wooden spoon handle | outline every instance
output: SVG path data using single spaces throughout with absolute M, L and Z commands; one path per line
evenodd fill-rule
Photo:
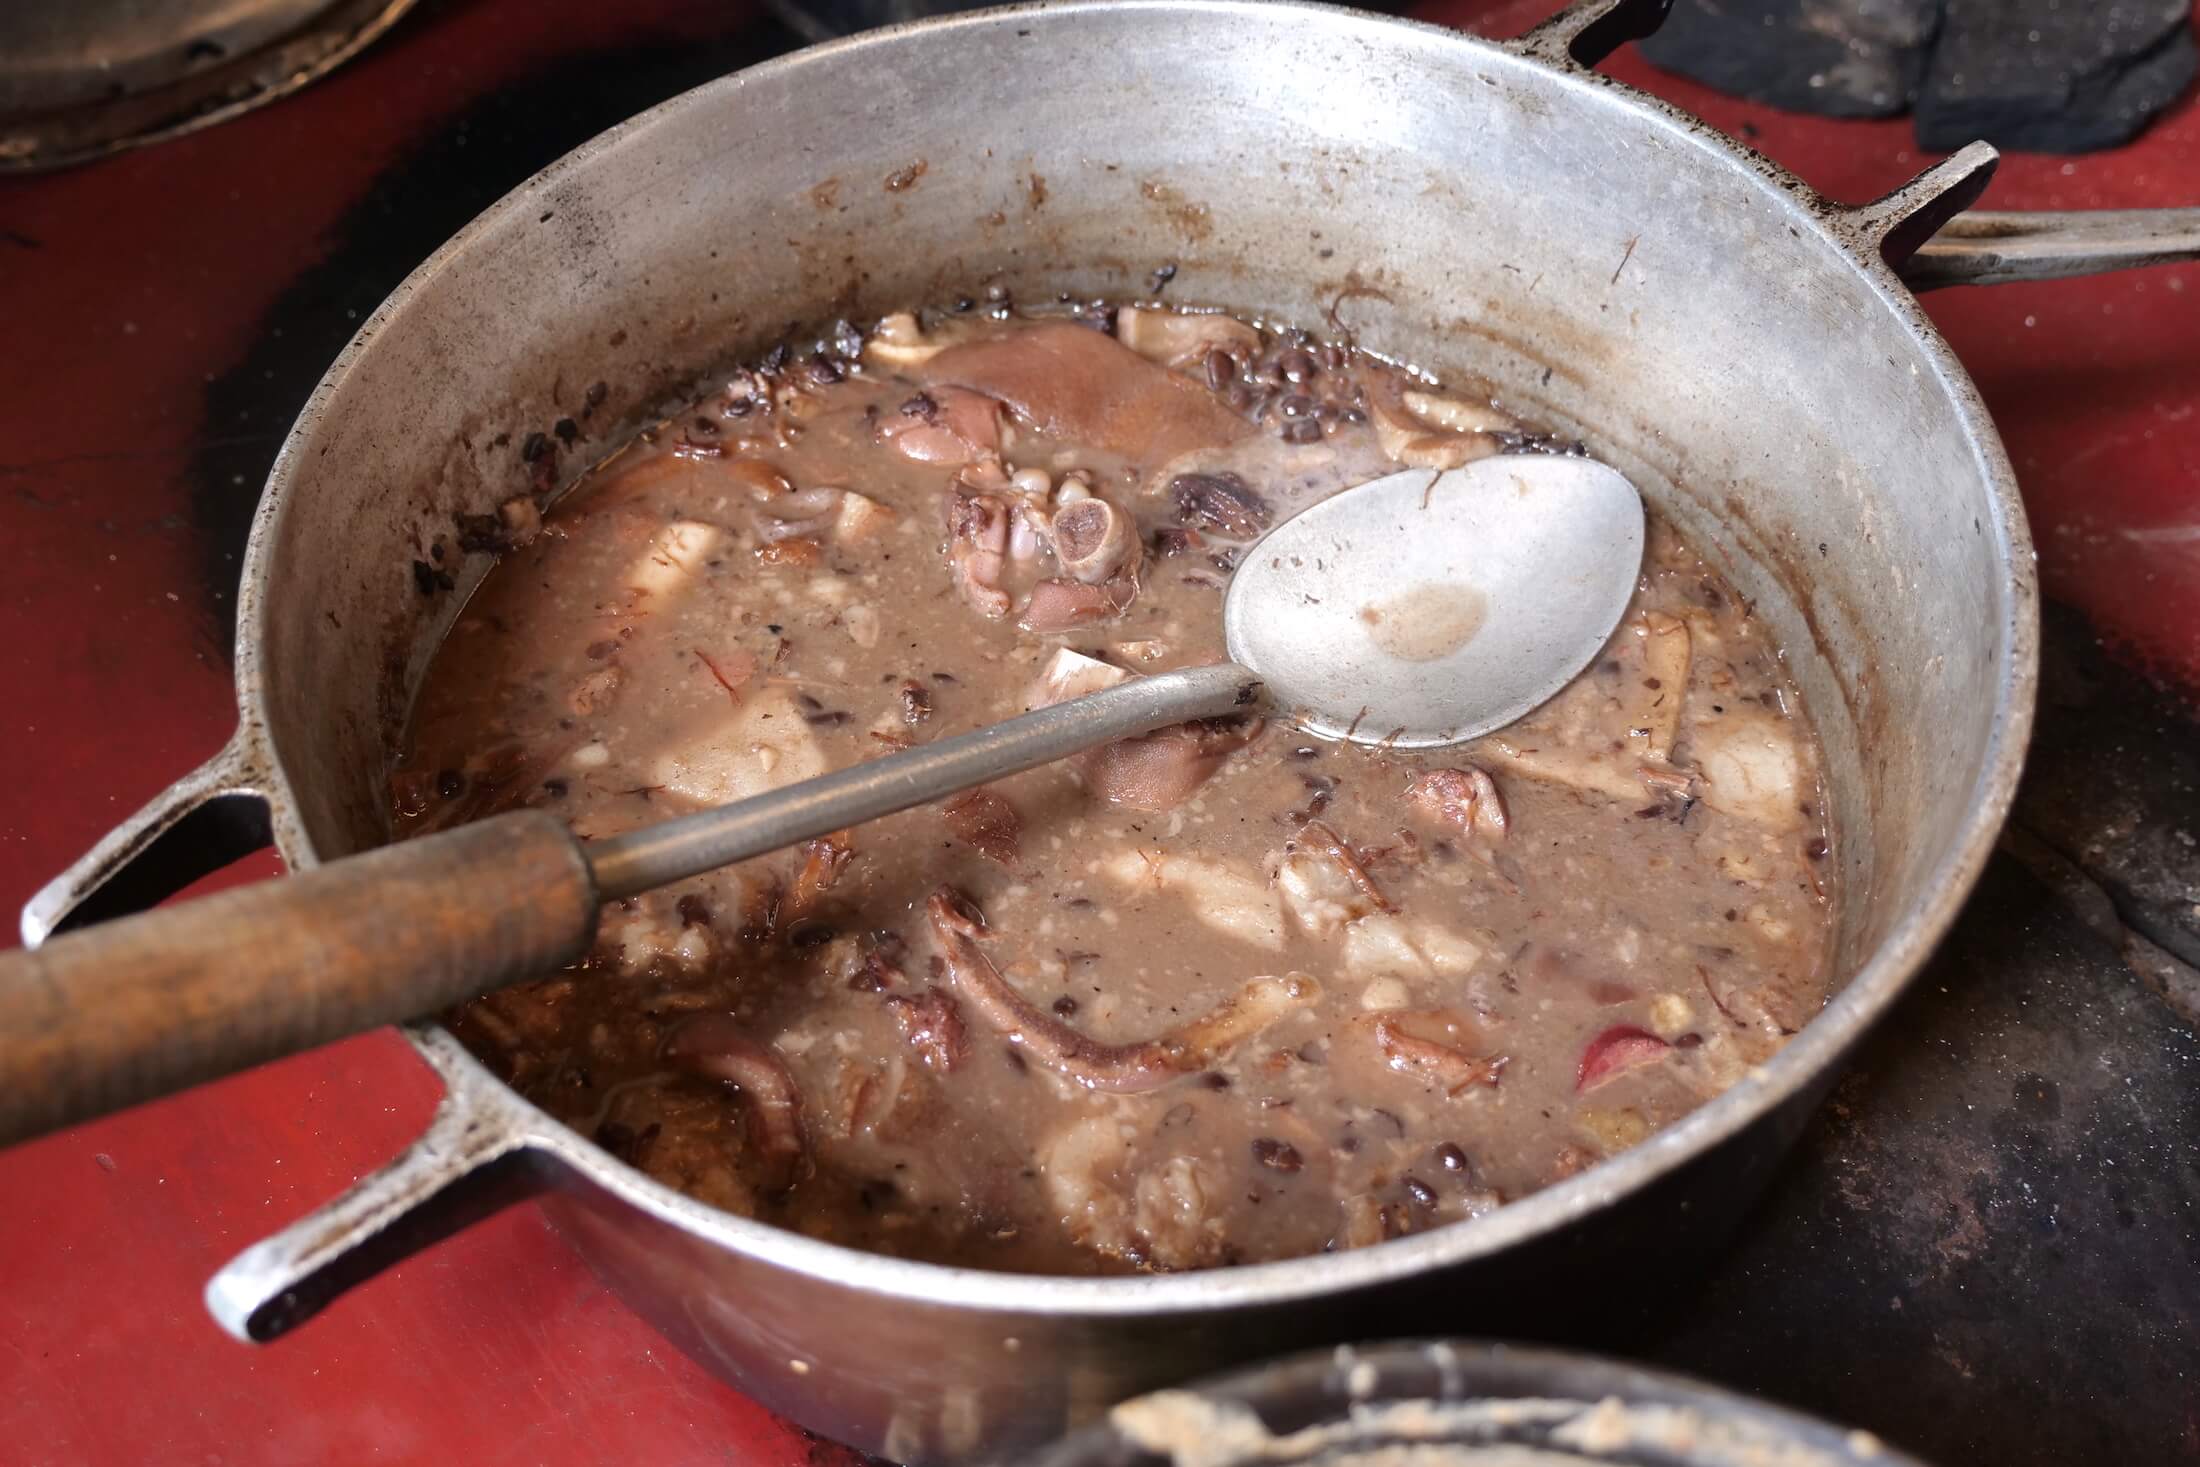
M 428 1014 L 505 983 L 554 971 L 585 953 L 596 928 L 598 899 L 588 860 L 562 822 L 543 812 L 523 811 L 378 850 L 316 870 L 73 932 L 38 948 L 0 954 L 0 1147 L 371 1028 Z

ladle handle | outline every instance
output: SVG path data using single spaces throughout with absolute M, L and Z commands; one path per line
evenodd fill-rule
M 1914 291 L 1953 285 L 2049 280 L 2200 259 L 2200 207 L 2146 209 L 2024 212 L 1969 211 L 1955 216 L 1901 264 L 1898 272 Z
M 867 762 L 718 808 L 685 816 L 590 845 L 589 855 L 603 899 L 612 900 L 959 793 L 976 785 L 1059 760 L 1112 740 L 1140 735 L 1165 725 L 1253 710 L 1261 699 L 1262 681 L 1245 668 L 1226 662 L 1159 673 L 1038 709 L 983 728 Z
M 557 818 L 527 810 L 400 844 L 287 878 L 63 935 L 36 949 L 0 954 L 0 1147 L 364 1030 L 437 1012 L 499 985 L 561 969 L 588 949 L 601 903 L 931 801 L 1166 724 L 1253 708 L 1262 683 L 1244 668 L 1226 663 L 1158 674 L 758 796 L 584 847 Z
M 429 1014 L 502 983 L 554 971 L 584 953 L 593 936 L 599 903 L 587 859 L 563 823 L 545 812 L 521 811 L 349 859 L 312 871 L 64 934 L 37 948 L 0 954 L 0 1147 L 380 1025 Z

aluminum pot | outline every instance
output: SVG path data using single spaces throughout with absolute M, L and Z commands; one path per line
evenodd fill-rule
M 1845 208 L 1690 118 L 1586 69 L 1663 12 L 1659 0 L 1589 0 L 1509 45 L 1343 10 L 1248 0 L 1132 0 L 997 11 L 860 36 L 713 82 L 601 136 L 503 199 L 417 270 L 368 321 L 318 386 L 279 455 L 253 528 L 239 601 L 239 731 L 225 751 L 141 812 L 31 903 L 25 937 L 138 906 L 268 834 L 295 870 L 385 841 L 384 776 L 424 667 L 487 560 L 457 551 L 453 516 L 487 510 L 540 471 L 566 418 L 604 447 L 652 421 L 735 356 L 811 326 L 999 283 L 1023 297 L 1143 294 L 1150 271 L 1174 263 L 1173 298 L 1222 302 L 1344 332 L 1437 370 L 1481 374 L 1523 415 L 1584 439 L 1632 478 L 1751 598 L 1785 647 L 1823 738 L 1840 842 L 1839 995 L 1772 1063 L 1648 1143 L 1482 1220 L 1354 1252 L 1206 1273 L 1096 1280 L 995 1275 L 863 1255 L 708 1208 L 631 1169 L 511 1093 L 432 1022 L 408 1031 L 448 1091 L 422 1142 L 324 1210 L 242 1255 L 209 1285 L 210 1308 L 240 1339 L 274 1340 L 344 1289 L 491 1209 L 530 1195 L 625 1299 L 726 1380 L 820 1432 L 913 1462 L 1011 1453 L 1127 1394 L 1291 1345 L 1415 1327 L 1503 1329 L 1517 1307 L 1715 1246 L 1763 1186 L 1857 1039 L 1910 982 L 1982 867 L 2011 797 L 2032 713 L 2036 607 L 2032 558 L 2009 465 L 1972 387 L 1903 285 L 2095 267 L 2101 239 L 2142 220 L 1972 219 L 1969 239 L 1918 247 L 1983 189 L 1994 154 L 1974 147 L 1878 202 Z M 2191 254 L 2190 219 L 2123 256 Z M 569 481 L 587 452 L 555 460 Z

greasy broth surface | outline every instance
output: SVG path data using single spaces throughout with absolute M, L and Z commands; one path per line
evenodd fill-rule
M 919 810 L 606 908 L 595 954 L 571 971 L 482 998 L 453 1016 L 457 1034 L 521 1092 L 638 1167 L 711 1203 L 862 1248 L 941 1261 L 1066 1273 L 1205 1266 L 1360 1245 L 1480 1214 L 1637 1141 L 1727 1087 L 1823 1004 L 1830 912 L 1816 750 L 1773 649 L 1733 592 L 1655 518 L 1636 602 L 1599 662 L 1525 723 L 1465 748 L 1415 754 L 1312 741 L 1282 723 L 1202 726 L 1002 781 L 974 802 Z M 966 306 L 767 363 L 617 456 L 545 519 L 523 495 L 462 532 L 505 551 L 438 655 L 391 787 L 401 834 L 536 804 L 595 839 L 991 722 L 1109 677 L 1221 659 L 1220 593 L 1244 540 L 1312 501 L 1401 465 L 1445 466 L 1503 448 L 1551 450 L 1488 405 L 1298 333 L 1260 332 L 1224 317 L 1094 309 L 1043 319 Z M 1371 604 L 1370 634 L 1402 648 L 1471 632 L 1468 610 Z

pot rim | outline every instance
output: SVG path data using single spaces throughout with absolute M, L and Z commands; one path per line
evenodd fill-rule
M 1342 1294 L 1405 1280 L 1509 1249 L 1617 1201 L 1729 1139 L 1832 1068 L 1917 976 L 1982 872 L 2012 801 L 2032 723 L 2037 667 L 2038 597 L 2030 538 L 2011 465 L 1974 384 L 1911 293 L 1860 230 L 1843 233 L 1852 210 L 1825 202 L 1796 175 L 1664 100 L 1563 62 L 1554 68 L 1598 86 L 1604 104 L 1631 113 L 1682 147 L 1709 154 L 1779 203 L 1791 224 L 1834 246 L 1895 318 L 1953 406 L 1986 490 L 1994 549 L 2006 569 L 1998 606 L 2001 669 L 1983 769 L 1973 789 L 1966 826 L 1924 883 L 1924 894 L 1838 994 L 1771 1060 L 1670 1127 L 1582 1173 L 1475 1219 L 1365 1248 L 1220 1269 L 1118 1278 L 1021 1274 L 907 1260 L 845 1247 L 720 1210 L 680 1193 L 615 1158 L 502 1084 L 435 1021 L 403 1031 L 449 1087 L 446 1102 L 504 1116 L 519 1139 L 630 1206 L 726 1251 L 880 1296 L 966 1310 L 1098 1318 L 1233 1309 Z M 605 131 L 541 170 L 476 217 L 412 272 L 362 324 L 311 393 L 272 467 L 243 558 L 235 661 L 238 703 L 245 728 L 265 730 L 260 643 L 267 637 L 269 561 L 309 465 L 304 443 L 354 362 L 428 280 L 548 189 L 676 110 L 709 105 L 758 79 L 802 71 L 867 47 L 892 48 L 907 32 L 985 29 L 1014 14 L 1039 18 L 1128 9 L 1244 15 L 1294 9 L 1392 35 L 1402 28 L 1433 44 L 1471 48 L 1488 67 L 1516 72 L 1554 70 L 1551 57 L 1433 24 L 1297 0 L 1058 0 L 948 16 L 873 31 L 792 53 L 702 84 Z M 298 819 L 288 771 L 270 730 L 263 739 L 267 795 L 277 847 L 293 871 L 319 864 L 314 844 Z

